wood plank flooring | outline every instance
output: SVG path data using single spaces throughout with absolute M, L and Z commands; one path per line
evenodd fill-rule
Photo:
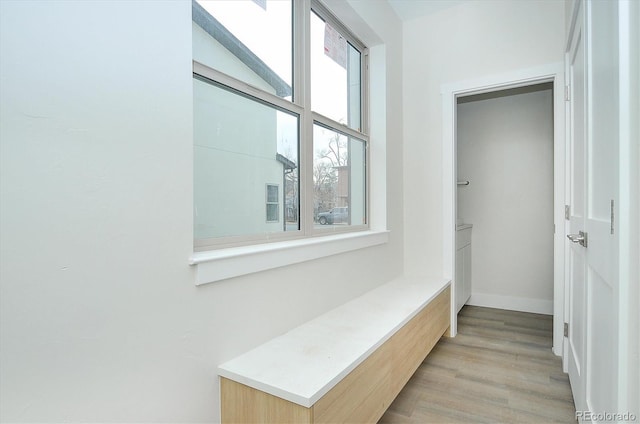
M 575 423 L 575 409 L 567 375 L 562 372 L 561 360 L 552 353 L 552 316 L 541 315 L 471 306 L 465 306 L 460 312 L 458 320 L 458 335 L 454 338 L 442 338 L 384 414 L 379 423 L 420 423 Z

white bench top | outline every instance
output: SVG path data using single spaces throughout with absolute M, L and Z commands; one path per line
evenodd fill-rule
M 306 407 L 310 407 L 361 363 L 449 285 L 449 281 L 443 279 L 409 278 L 402 277 L 372 290 L 254 349 L 219 366 L 218 371 L 221 376 Z

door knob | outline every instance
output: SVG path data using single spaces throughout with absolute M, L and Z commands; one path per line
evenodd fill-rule
M 584 231 L 579 231 L 579 234 L 571 234 L 567 235 L 568 239 L 572 242 L 574 243 L 578 243 L 584 247 L 587 247 L 588 242 L 588 238 L 587 233 L 583 232 Z

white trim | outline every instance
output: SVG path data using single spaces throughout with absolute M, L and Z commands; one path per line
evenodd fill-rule
M 369 49 L 369 83 L 371 87 L 376 87 L 374 95 L 370 95 L 368 107 L 371 139 L 367 147 L 367 166 L 369 170 L 367 174 L 367 200 L 369 224 L 372 230 L 387 230 L 387 170 L 386 166 L 387 156 L 387 92 L 386 83 L 387 79 L 386 68 L 387 53 L 385 45 L 379 45 Z
M 443 121 L 442 156 L 443 172 L 443 269 L 445 278 L 455 281 L 455 252 L 456 168 L 456 100 L 458 96 L 484 93 L 546 82 L 554 82 L 554 223 L 556 227 L 554 238 L 554 308 L 553 350 L 556 355 L 562 355 L 564 302 L 564 183 L 565 132 L 564 93 L 564 64 L 560 62 L 536 67 L 445 84 L 441 85 Z M 455 284 L 452 282 L 451 337 L 457 333 L 457 317 L 455 305 Z
M 509 296 L 481 293 L 473 293 L 467 304 L 477 306 L 517 311 L 549 315 L 553 315 L 554 307 L 554 302 L 550 300 Z
M 323 237 L 315 237 L 303 239 L 214 250 L 194 253 L 189 259 L 189 263 L 196 266 L 196 285 L 200 285 L 298 263 L 378 245 L 388 242 L 389 231 L 362 231 L 364 232 L 348 233 Z
M 640 150 L 638 143 L 640 128 L 637 117 L 640 113 L 640 102 L 637 95 L 640 81 L 639 74 L 640 63 L 638 50 L 640 46 L 640 4 L 631 0 L 620 0 L 619 5 L 619 124 L 620 134 L 619 157 L 619 200 L 616 230 L 619 238 L 619 281 L 618 358 L 618 410 L 640 414 L 640 369 L 638 365 L 639 347 L 638 326 L 640 319 L 637 307 L 640 303 L 638 261 L 640 250 L 638 224 L 640 220 L 638 187 L 640 183 L 640 174 L 638 170 L 640 163 Z
M 580 9 L 583 4 L 582 0 L 574 0 L 571 14 L 571 18 L 564 57 L 567 94 L 571 95 L 571 67 L 572 59 L 570 55 L 572 50 L 572 46 L 582 37 L 584 36 L 582 23 L 578 32 L 576 34 L 576 27 L 580 17 L 584 18 L 580 13 Z M 571 136 L 572 126 L 571 122 L 572 116 L 571 106 L 572 102 L 566 100 L 564 108 L 566 120 L 565 131 L 565 166 L 564 170 L 565 180 L 565 205 L 571 206 L 571 199 L 569 198 L 570 188 L 571 169 L 568 163 L 571 152 Z M 569 323 L 569 293 L 568 274 L 564 276 L 565 281 L 563 293 L 564 297 L 562 323 Z M 569 339 L 563 337 L 563 344 L 562 348 L 563 356 L 563 372 L 569 373 L 568 355 L 569 349 Z M 565 249 L 565 263 L 569 263 L 570 253 L 569 249 Z M 565 236 L 569 231 L 568 224 L 565 228 Z M 560 320 L 554 316 L 554 321 Z M 554 342 L 554 354 L 555 352 L 555 340 Z
M 565 157 L 566 150 L 565 97 L 565 64 L 561 62 L 556 65 L 556 74 L 553 81 L 554 85 L 554 129 L 553 165 L 554 171 L 554 204 L 553 211 L 555 232 L 554 237 L 554 262 L 553 327 L 553 353 L 557 356 L 563 356 L 564 348 L 564 333 L 563 322 L 565 302 L 564 278 L 565 268 L 566 224 L 564 212 L 566 186 L 565 181 L 566 174 L 565 169 L 566 164 Z

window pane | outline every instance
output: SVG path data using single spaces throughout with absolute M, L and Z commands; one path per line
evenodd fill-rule
M 366 176 L 365 170 L 366 159 L 366 146 L 364 141 L 347 136 L 314 123 L 313 139 L 314 145 L 313 179 L 314 185 L 314 218 L 316 229 L 328 226 L 361 225 L 366 224 Z
M 279 220 L 279 216 L 278 211 L 279 213 L 278 205 L 276 204 L 267 204 L 266 207 L 266 221 L 269 222 L 278 222 Z
M 252 235 L 295 230 L 299 229 L 298 218 L 298 117 L 239 95 L 194 77 L 194 232 L 196 240 L 228 236 Z M 274 185 L 276 198 L 274 203 L 267 207 L 267 220 L 265 220 L 265 201 L 269 193 L 265 194 L 266 185 Z M 287 189 L 282 192 L 277 188 L 284 185 Z
M 193 56 L 194 60 L 269 92 L 284 98 L 291 98 L 292 88 L 292 9 L 291 0 L 197 0 L 192 3 L 193 25 Z
M 345 38 L 312 11 L 311 16 L 311 102 L 312 110 L 357 130 L 361 131 L 361 57 L 360 52 L 347 42 Z
M 278 203 L 278 186 L 276 185 L 267 185 L 267 202 L 270 203 Z

